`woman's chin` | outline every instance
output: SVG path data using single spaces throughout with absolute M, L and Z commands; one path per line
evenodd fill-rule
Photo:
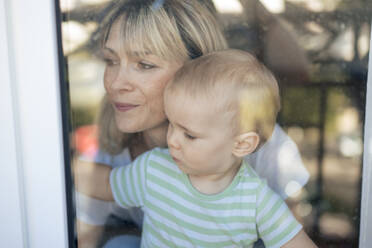
M 139 125 L 134 125 L 136 124 L 131 125 L 127 125 L 130 123 L 127 123 L 123 124 L 117 123 L 117 126 L 119 130 L 120 131 L 124 133 L 136 133 L 142 131 L 142 130 Z

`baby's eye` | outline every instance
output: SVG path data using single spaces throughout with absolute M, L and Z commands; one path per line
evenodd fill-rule
M 155 65 L 150 63 L 141 61 L 142 62 L 138 62 L 138 66 L 140 70 L 141 69 L 147 70 L 152 69 L 156 67 Z
M 187 133 L 184 133 L 184 136 L 188 139 L 192 140 L 196 139 L 196 137 L 191 135 Z

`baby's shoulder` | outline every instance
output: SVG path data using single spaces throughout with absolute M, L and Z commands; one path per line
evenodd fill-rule
M 272 194 L 273 192 L 271 188 L 270 188 L 266 179 L 260 177 L 254 169 L 246 162 L 243 163 L 244 169 L 243 171 L 242 169 L 242 174 L 241 181 L 243 184 L 245 189 L 257 195 L 266 194 Z
M 170 152 L 169 154 L 169 149 L 165 148 L 157 147 L 147 152 L 149 156 L 150 159 L 155 159 L 162 158 L 167 160 L 171 159 Z
M 148 161 L 147 163 L 150 168 L 158 170 L 161 170 L 168 173 L 179 173 L 179 170 L 177 166 L 171 156 L 168 149 L 166 148 L 161 148 L 157 147 L 149 151 Z

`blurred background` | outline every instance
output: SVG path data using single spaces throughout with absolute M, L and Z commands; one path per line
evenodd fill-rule
M 309 182 L 290 199 L 294 213 L 303 224 L 310 237 L 321 247 L 358 247 L 362 170 L 363 136 L 367 71 L 372 13 L 372 3 L 367 0 L 218 0 L 206 1 L 200 0 L 211 7 L 215 12 L 223 28 L 230 46 L 252 52 L 258 57 L 273 71 L 279 82 L 282 99 L 282 108 L 279 118 L 279 122 L 299 147 L 304 162 L 311 175 Z M 103 0 L 60 0 L 62 15 L 62 33 L 71 108 L 72 129 L 74 133 L 73 147 L 87 156 L 93 156 L 97 148 L 94 123 L 99 105 L 104 92 L 102 79 L 103 75 L 104 63 L 95 56 L 99 48 L 95 38 L 97 29 L 102 18 L 104 8 L 111 1 Z M 292 191 L 298 189 L 298 185 L 291 185 L 285 190 Z

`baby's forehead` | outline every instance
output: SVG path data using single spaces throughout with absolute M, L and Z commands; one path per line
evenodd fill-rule
M 236 111 L 238 107 L 237 101 L 233 100 L 225 95 L 221 94 L 210 94 L 203 92 L 190 92 L 181 88 L 176 88 L 178 89 L 166 90 L 165 97 L 165 108 L 172 109 L 185 112 L 191 109 L 190 114 L 191 116 L 194 112 L 196 116 L 201 113 L 211 118 L 215 115 L 222 115 L 231 111 Z

